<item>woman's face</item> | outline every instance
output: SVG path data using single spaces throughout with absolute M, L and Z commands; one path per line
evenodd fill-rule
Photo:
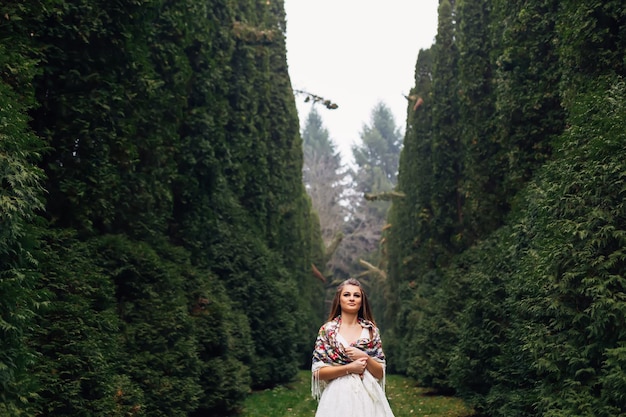
M 340 303 L 341 311 L 347 313 L 357 314 L 362 304 L 362 295 L 360 287 L 353 285 L 345 285 L 342 289 L 340 293 Z

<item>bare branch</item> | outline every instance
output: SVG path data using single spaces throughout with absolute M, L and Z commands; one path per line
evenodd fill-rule
M 327 282 L 326 278 L 312 262 L 311 266 L 313 275 L 325 284 Z
M 295 95 L 306 95 L 304 102 L 308 102 L 313 101 L 314 104 L 319 102 L 329 109 L 333 110 L 338 108 L 338 105 L 330 100 L 324 98 L 308 92 L 301 90 L 294 90 Z
M 364 198 L 369 201 L 384 200 L 386 201 L 391 200 L 395 198 L 403 198 L 407 196 L 404 193 L 395 191 L 391 191 L 387 192 L 383 192 L 374 194 L 370 193 L 366 193 L 364 194 Z
M 363 266 L 364 266 L 368 269 L 359 275 L 361 276 L 370 275 L 374 274 L 380 276 L 384 281 L 387 277 L 385 271 L 382 270 L 368 262 L 360 258 L 359 263 Z

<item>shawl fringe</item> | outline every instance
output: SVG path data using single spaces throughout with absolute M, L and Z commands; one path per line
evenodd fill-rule
M 316 342 L 315 350 L 313 355 L 311 383 L 311 391 L 312 397 L 319 401 L 324 390 L 329 382 L 319 379 L 319 369 L 326 366 L 341 365 L 351 362 L 336 337 L 341 321 L 341 315 L 333 320 L 324 324 L 320 329 Z M 370 340 L 360 339 L 353 345 L 363 350 L 374 360 L 382 364 L 383 370 L 382 378 L 376 381 L 385 392 L 386 378 L 386 363 L 378 329 L 370 322 L 362 320 L 360 325 L 370 329 Z

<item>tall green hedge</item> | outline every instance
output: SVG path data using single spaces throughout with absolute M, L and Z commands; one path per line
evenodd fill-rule
M 74 231 L 56 231 L 48 233 L 45 237 L 44 255 L 41 261 L 42 278 L 38 283 L 41 289 L 49 294 L 50 302 L 37 318 L 35 332 L 29 344 L 41 355 L 35 371 L 41 384 L 36 404 L 39 413 L 55 416 L 101 415 L 116 409 L 117 416 L 132 412 L 132 407 L 143 402 L 142 393 L 125 372 L 123 340 L 118 336 L 122 325 L 117 310 L 114 282 L 107 275 L 104 269 L 94 264 L 93 259 L 98 256 L 98 248 L 91 242 L 83 242 L 77 239 Z
M 34 398 L 40 385 L 31 370 L 35 363 L 37 350 L 28 344 L 33 322 L 40 307 L 46 304 L 46 295 L 36 289 L 36 283 L 41 274 L 36 267 L 39 256 L 39 226 L 42 220 L 40 216 L 44 204 L 43 171 L 37 166 L 45 146 L 44 142 L 33 133 L 30 127 L 29 111 L 36 105 L 32 82 L 38 71 L 37 67 L 36 50 L 28 30 L 20 25 L 19 16 L 21 11 L 32 11 L 33 5 L 10 1 L 3 3 L 3 19 L 0 25 L 0 189 L 0 416 L 18 416 L 23 410 L 32 410 L 28 403 Z
M 440 85 L 417 110 L 409 108 L 405 145 L 401 159 L 398 189 L 407 195 L 393 204 L 388 235 L 389 281 L 399 303 L 387 312 L 394 325 L 388 335 L 390 363 L 400 362 L 394 369 L 415 376 L 420 382 L 462 396 L 481 414 L 492 416 L 626 416 L 624 405 L 624 282 L 626 259 L 623 253 L 625 220 L 623 199 L 626 152 L 624 133 L 624 40 L 626 17 L 617 2 L 561 2 L 538 0 L 518 2 L 461 0 L 453 3 L 453 39 L 460 58 L 442 74 L 432 70 L 432 86 Z M 450 248 L 450 235 L 432 233 L 433 227 L 453 223 L 461 216 L 456 250 L 434 260 L 422 255 L 434 248 Z M 438 194 L 451 196 L 443 201 L 452 208 L 455 192 L 461 196 L 458 212 L 432 210 L 428 190 L 439 189 Z M 428 169 L 447 159 L 450 174 L 460 159 L 459 184 L 429 174 Z M 462 139 L 456 155 L 436 142 L 442 133 L 456 130 Z M 438 37 L 431 49 L 434 63 L 449 62 L 449 41 Z M 450 28 L 450 22 L 440 17 L 439 33 Z M 415 90 L 422 93 L 424 82 L 417 72 Z M 439 108 L 453 109 L 444 118 L 437 114 Z M 442 96 L 442 80 L 452 94 Z M 450 107 L 451 97 L 457 100 L 458 111 Z M 425 58 L 419 53 L 418 69 Z
M 9 2 L 0 19 L 1 82 L 3 119 L 1 148 L 4 174 L 2 215 L 11 221 L 1 231 L 3 331 L 0 367 L 4 413 L 11 416 L 39 412 L 49 415 L 229 415 L 237 411 L 249 390 L 291 380 L 300 366 L 306 366 L 316 328 L 309 324 L 321 322 L 322 285 L 310 274 L 311 260 L 320 256 L 321 240 L 301 179 L 302 153 L 297 114 L 286 65 L 285 16 L 282 2 L 235 1 L 144 1 L 53 0 L 41 2 Z M 38 303 L 48 300 L 45 310 L 35 311 Z M 36 223 L 38 210 L 47 223 Z
M 531 297 L 534 305 L 524 304 L 536 324 L 525 345 L 536 360 L 532 365 L 539 375 L 539 392 L 538 409 L 543 415 L 556 416 L 575 415 L 596 416 L 613 416 L 626 414 L 624 395 L 626 376 L 624 372 L 626 331 L 624 324 L 626 305 L 623 292 L 626 287 L 626 257 L 624 252 L 626 232 L 626 210 L 623 202 L 626 174 L 626 106 L 626 84 L 619 78 L 605 91 L 600 84 L 595 91 L 578 96 L 570 109 L 570 127 L 560 140 L 558 158 L 545 166 L 545 170 L 529 191 L 529 211 L 536 214 L 530 227 L 535 236 L 530 249 L 536 254 L 523 272 L 522 280 L 539 281 L 543 283 Z

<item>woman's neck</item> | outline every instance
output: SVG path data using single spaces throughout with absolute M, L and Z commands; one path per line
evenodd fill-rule
M 358 315 L 356 314 L 346 313 L 342 313 L 341 318 L 342 324 L 346 325 L 347 326 L 354 326 L 358 324 Z

